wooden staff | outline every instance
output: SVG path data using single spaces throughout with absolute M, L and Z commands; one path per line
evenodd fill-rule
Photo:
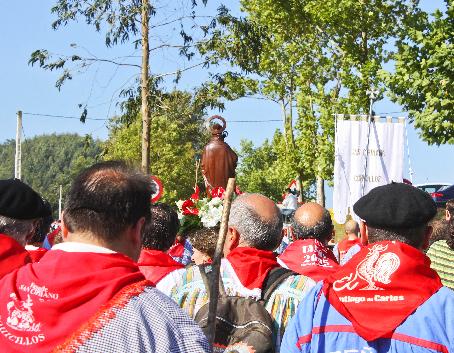
M 194 189 L 195 191 L 197 186 L 198 180 L 198 172 L 200 164 L 200 159 L 196 158 L 195 163 L 195 184 Z
M 212 280 L 210 284 L 210 292 L 209 311 L 207 321 L 207 326 L 210 330 L 207 337 L 212 347 L 213 346 L 216 328 L 216 314 L 219 295 L 220 265 L 225 241 L 228 228 L 228 222 L 233 195 L 235 187 L 235 178 L 229 178 L 226 191 L 224 193 L 223 210 L 219 233 L 212 265 Z

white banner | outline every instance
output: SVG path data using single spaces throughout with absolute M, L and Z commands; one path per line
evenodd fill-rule
M 371 122 L 368 145 L 368 121 L 337 120 L 335 144 L 334 184 L 333 201 L 334 217 L 336 221 L 341 224 L 345 223 L 349 210 L 354 219 L 359 220 L 353 212 L 353 204 L 361 197 L 377 186 L 388 184 L 393 181 L 402 183 L 403 177 L 404 147 L 404 123 L 399 119 L 398 123 L 388 122 Z M 366 161 L 367 159 L 367 168 L 365 173 Z

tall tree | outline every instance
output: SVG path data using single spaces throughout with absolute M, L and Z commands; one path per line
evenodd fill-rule
M 166 92 L 156 89 L 150 92 L 149 96 L 154 102 L 150 111 L 151 117 L 151 127 L 154 132 L 154 142 L 151 147 L 151 151 L 156 157 L 151 160 L 151 168 L 154 174 L 163 180 L 164 188 L 163 201 L 174 201 L 180 198 L 185 198 L 192 193 L 195 180 L 195 161 L 208 139 L 208 135 L 204 125 L 204 115 L 207 108 L 216 103 L 202 90 L 198 90 L 193 94 L 181 91 Z M 140 163 L 139 152 L 141 148 L 140 139 L 140 131 L 141 121 L 139 112 L 141 103 L 140 95 L 129 97 L 125 115 L 116 118 L 111 122 L 109 138 L 106 143 L 103 159 L 124 159 L 136 164 Z
M 142 0 L 141 18 L 142 30 L 142 37 L 141 41 L 142 45 L 142 56 L 141 79 L 141 104 L 142 126 L 142 137 L 141 166 L 143 173 L 148 173 L 150 170 L 150 118 L 148 102 L 149 72 L 149 42 L 148 38 L 149 34 L 149 0 Z
M 405 23 L 405 30 L 401 34 L 397 42 L 397 49 L 392 57 L 395 63 L 395 71 L 391 73 L 384 73 L 387 85 L 391 88 L 391 98 L 408 110 L 410 118 L 420 131 L 420 136 L 430 144 L 454 144 L 454 2 L 445 0 L 445 11 L 438 10 L 431 16 L 422 12 L 415 21 Z
M 334 112 L 340 112 L 368 114 L 369 110 L 369 99 L 366 92 L 371 85 L 382 86 L 382 79 L 379 73 L 388 57 L 385 44 L 397 35 L 402 22 L 414 17 L 419 12 L 413 0 L 388 1 L 378 0 L 365 1 L 311 0 L 278 1 L 268 0 L 241 0 L 242 9 L 246 15 L 243 19 L 232 16 L 225 8 L 221 8 L 218 20 L 222 27 L 211 30 L 211 40 L 201 46 L 201 53 L 208 56 L 211 63 L 228 62 L 239 72 L 214 75 L 215 82 L 222 85 L 230 85 L 230 89 L 245 94 L 258 94 L 281 104 L 285 135 L 288 148 L 285 160 L 293 168 L 295 174 L 304 179 L 318 178 L 321 187 L 324 179 L 332 179 L 334 146 Z M 298 121 L 294 124 L 294 109 L 298 114 Z M 236 97 L 230 91 L 227 96 Z M 255 87 L 249 80 L 256 81 Z
M 140 80 L 142 99 L 141 113 L 142 117 L 142 135 L 141 166 L 143 171 L 148 173 L 150 169 L 150 119 L 148 91 L 150 75 L 149 64 L 150 51 L 167 48 L 173 48 L 178 50 L 180 54 L 190 60 L 193 56 L 193 37 L 183 29 L 183 25 L 188 19 L 192 28 L 197 27 L 194 22 L 197 17 L 193 9 L 189 14 L 179 14 L 160 20 L 150 28 L 156 29 L 180 23 L 182 28 L 180 32 L 183 43 L 179 45 L 174 43 L 159 43 L 155 48 L 150 48 L 149 30 L 151 17 L 157 15 L 157 7 L 148 0 L 98 0 L 94 2 L 88 2 L 84 0 L 58 0 L 55 6 L 50 10 L 58 17 L 51 26 L 56 29 L 82 17 L 88 25 L 93 25 L 98 32 L 105 28 L 105 43 L 108 47 L 132 40 L 136 47 L 140 41 L 142 49 L 141 65 L 134 63 L 105 58 L 99 58 L 93 55 L 83 56 L 76 53 L 69 55 L 54 55 L 43 49 L 33 52 L 29 61 L 32 65 L 37 63 L 45 69 L 54 70 L 62 70 L 62 74 L 56 82 L 56 86 L 60 89 L 65 81 L 72 78 L 74 71 L 81 68 L 85 69 L 95 62 L 99 62 L 122 66 L 136 67 L 141 69 Z M 182 72 L 191 68 L 205 64 L 203 62 L 169 73 L 155 75 L 161 77 L 168 75 L 174 75 L 178 81 Z M 84 122 L 88 114 L 86 105 L 79 104 L 83 109 L 80 121 Z M 196 0 L 190 0 L 192 8 L 198 5 Z M 140 34 L 140 39 L 134 39 Z M 206 5 L 206 0 L 201 0 Z M 71 45 L 76 48 L 76 44 Z

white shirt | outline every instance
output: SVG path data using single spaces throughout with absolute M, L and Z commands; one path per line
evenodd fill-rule
M 100 253 L 111 254 L 116 253 L 116 252 L 107 248 L 99 246 L 92 244 L 76 242 L 65 242 L 54 245 L 51 249 L 52 250 L 60 250 L 68 252 L 87 252 Z
M 291 209 L 296 210 L 298 206 L 298 197 L 291 193 L 289 193 L 285 198 L 282 204 L 283 208 L 286 209 Z

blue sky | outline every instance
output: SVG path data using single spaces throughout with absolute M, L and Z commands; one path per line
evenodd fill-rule
M 105 119 L 119 112 L 117 105 L 119 88 L 128 86 L 138 73 L 137 68 L 117 68 L 110 64 L 95 65 L 85 72 L 76 75 L 58 91 L 54 86 L 59 73 L 45 71 L 37 67 L 32 67 L 27 64 L 30 55 L 34 50 L 44 48 L 52 52 L 66 54 L 71 53 L 70 43 L 77 43 L 81 54 L 89 52 L 103 58 L 121 57 L 127 55 L 141 55 L 130 43 L 109 49 L 104 47 L 104 37 L 81 21 L 56 31 L 52 30 L 51 25 L 54 18 L 49 11 L 55 0 L 30 1 L 22 0 L 9 1 L 3 0 L 0 15 L 0 78 L 1 82 L 0 89 L 0 142 L 15 138 L 16 120 L 16 111 L 21 110 L 25 112 L 70 116 L 80 116 L 79 103 L 89 107 L 89 117 Z M 410 154 L 414 175 L 414 182 L 439 181 L 454 182 L 454 146 L 429 146 L 419 138 L 414 128 L 410 124 L 408 131 Z M 92 135 L 103 139 L 107 138 L 107 129 L 104 121 L 89 121 L 82 125 L 78 120 L 48 118 L 24 115 L 24 134 L 26 138 L 41 134 L 69 132 Z M 267 101 L 251 99 L 242 99 L 226 103 L 226 110 L 221 114 L 228 120 L 251 120 L 280 119 L 279 105 Z M 235 148 L 243 138 L 251 139 L 257 146 L 266 138 L 271 138 L 275 129 L 281 127 L 281 122 L 253 123 L 232 123 L 228 125 L 229 136 L 227 141 Z M 162 73 L 172 71 L 176 68 L 191 65 L 176 56 L 172 51 L 154 53 L 151 60 L 152 72 Z M 194 70 L 185 75 L 178 88 L 191 90 L 194 86 L 207 78 L 207 72 L 203 70 Z M 374 105 L 377 113 L 398 112 L 402 109 L 386 99 Z M 163 39 L 175 42 L 178 38 L 179 27 L 160 34 Z M 426 10 L 431 11 L 443 4 L 441 0 L 426 0 L 421 2 Z M 174 5 L 184 3 L 184 0 L 162 1 L 160 3 L 173 3 L 162 10 L 171 18 Z M 220 2 L 208 0 L 209 6 L 204 12 L 212 15 Z M 229 7 L 238 11 L 238 2 L 233 0 L 223 2 Z M 404 171 L 408 178 L 408 166 Z M 130 62 L 139 62 L 137 57 Z

